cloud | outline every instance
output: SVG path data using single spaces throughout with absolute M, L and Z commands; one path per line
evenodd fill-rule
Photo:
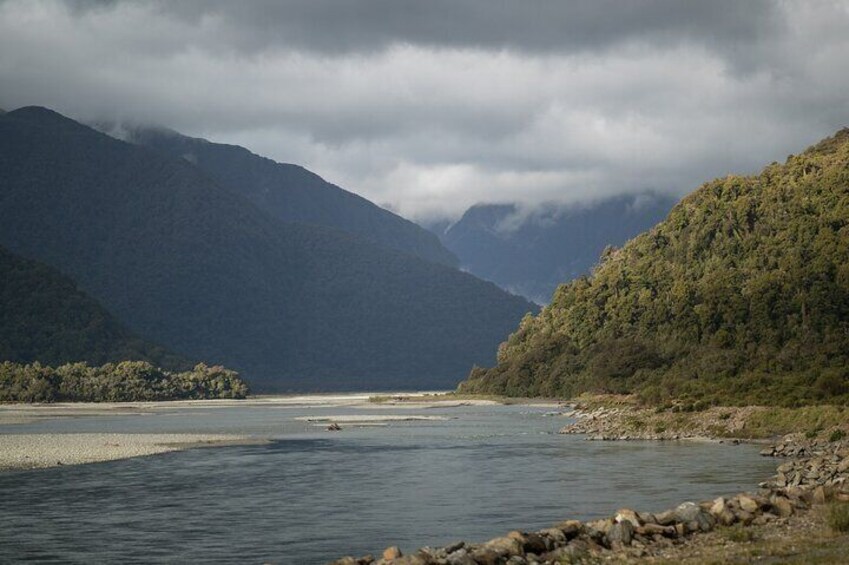
M 0 3 L 0 108 L 41 103 L 80 119 L 149 122 L 219 141 L 237 143 L 278 160 L 302 164 L 338 184 L 413 218 L 457 216 L 476 202 L 518 202 L 526 207 L 549 201 L 576 203 L 622 193 L 650 190 L 680 194 L 713 177 L 731 172 L 746 172 L 798 150 L 849 123 L 849 4 L 837 2 L 533 2 L 529 3 L 455 2 L 217 2 L 61 2 L 8 0 Z

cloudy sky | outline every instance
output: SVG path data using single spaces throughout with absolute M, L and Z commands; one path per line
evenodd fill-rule
M 215 1 L 84 1 L 0 0 L 0 107 L 8 110 L 24 105 L 46 105 L 79 120 L 111 119 L 166 125 L 184 133 L 242 145 L 277 160 L 302 164 L 329 180 L 415 219 L 457 215 L 476 202 L 576 202 L 645 189 L 682 194 L 711 178 L 733 172 L 752 172 L 849 124 L 849 1 L 623 1 L 379 0 Z

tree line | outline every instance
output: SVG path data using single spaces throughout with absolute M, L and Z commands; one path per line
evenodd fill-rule
M 6 361 L 0 364 L 0 402 L 113 402 L 200 399 L 242 399 L 248 395 L 249 389 L 237 372 L 218 366 L 196 365 L 192 370 L 181 372 L 169 372 L 144 361 L 127 361 L 90 367 L 87 363 L 71 363 L 55 367 L 46 366 L 39 363 L 21 364 Z

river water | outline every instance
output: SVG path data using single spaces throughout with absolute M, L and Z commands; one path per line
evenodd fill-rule
M 750 489 L 773 472 L 774 462 L 758 456 L 757 447 L 681 442 L 590 442 L 581 437 L 555 434 L 569 419 L 546 415 L 552 408 L 528 406 L 468 406 L 445 408 L 387 408 L 379 406 L 303 406 L 287 404 L 165 410 L 152 415 L 118 415 L 52 420 L 0 428 L 0 433 L 95 432 L 184 433 L 239 433 L 274 439 L 269 444 L 201 449 L 112 462 L 29 471 L 0 472 L 0 562 L 91 563 L 239 563 L 319 564 L 347 554 L 379 553 L 387 545 L 398 545 L 408 551 L 424 545 L 441 545 L 460 539 L 483 541 L 515 529 L 540 529 L 563 519 L 605 517 L 621 506 L 658 512 L 686 500 L 699 500 Z M 443 420 L 391 421 L 382 426 L 352 427 L 336 433 L 295 418 L 352 415 L 442 416 Z

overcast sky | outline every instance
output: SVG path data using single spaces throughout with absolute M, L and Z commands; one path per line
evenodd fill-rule
M 573 202 L 650 189 L 682 195 L 713 177 L 733 172 L 752 172 L 849 124 L 849 1 L 818 2 L 589 0 L 584 2 L 393 0 L 329 1 L 82 1 L 0 0 L 0 107 L 7 110 L 30 104 L 45 105 L 80 120 L 124 119 L 168 126 L 188 134 L 239 144 L 276 160 L 301 164 L 329 180 L 414 219 L 457 215 L 476 202 Z

